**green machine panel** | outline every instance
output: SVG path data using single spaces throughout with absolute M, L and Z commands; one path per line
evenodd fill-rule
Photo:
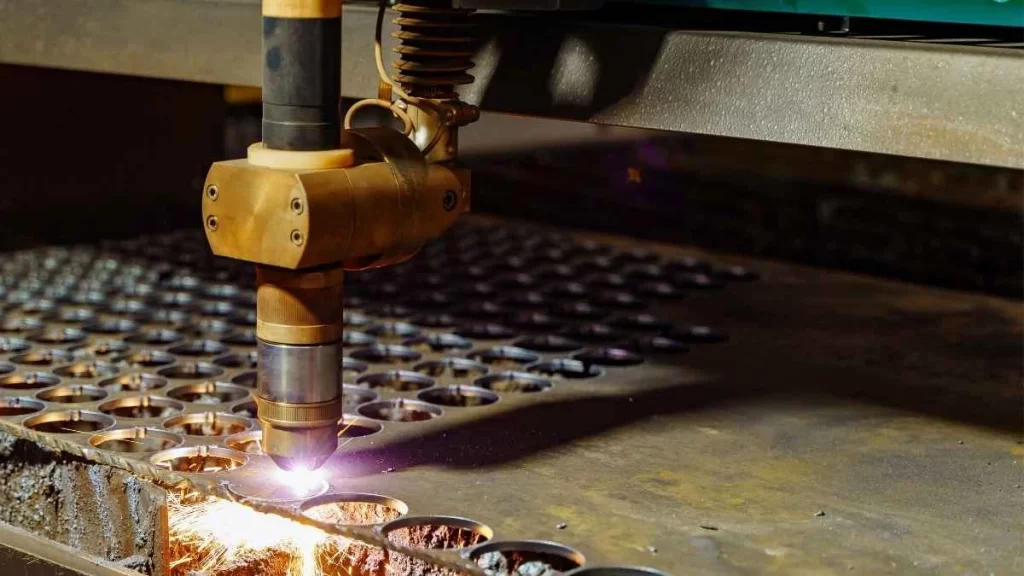
M 710 8 L 856 17 L 910 20 L 950 23 L 1024 27 L 1024 0 L 646 0 L 651 3 Z

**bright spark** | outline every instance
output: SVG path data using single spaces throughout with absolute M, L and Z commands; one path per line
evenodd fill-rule
M 332 549 L 343 555 L 348 546 L 349 541 L 281 517 L 258 512 L 241 504 L 224 500 L 172 493 L 168 499 L 168 520 L 171 543 L 183 545 L 190 555 L 175 560 L 170 568 L 188 563 L 190 571 L 215 574 L 222 569 L 246 564 L 246 560 L 255 560 L 268 551 L 285 551 L 291 558 L 287 576 L 321 576 L 323 571 L 318 560 L 319 552 Z
M 303 498 L 322 491 L 325 483 L 324 475 L 322 470 L 312 470 L 302 467 L 297 467 L 292 470 L 276 469 L 275 476 L 276 483 L 282 486 L 287 486 L 292 493 L 297 498 Z

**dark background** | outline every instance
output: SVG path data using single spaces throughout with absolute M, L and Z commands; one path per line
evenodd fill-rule
M 573 143 L 466 156 L 465 160 L 474 170 L 474 210 L 581 229 L 597 230 L 837 269 L 844 269 L 919 283 L 1017 297 L 1022 297 L 1022 228 L 1024 175 L 1021 171 L 685 134 L 638 132 L 626 141 Z M 5 110 L 0 148 L 0 249 L 7 250 L 51 243 L 76 243 L 200 226 L 200 191 L 210 162 L 244 154 L 245 145 L 259 138 L 259 104 L 227 102 L 221 86 L 1 65 L 0 109 Z M 502 139 L 500 128 L 488 137 Z

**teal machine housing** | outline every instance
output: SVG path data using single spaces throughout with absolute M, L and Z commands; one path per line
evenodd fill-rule
M 1013 27 L 1024 27 L 1024 0 L 642 0 L 646 3 L 692 7 L 833 16 L 873 18 Z

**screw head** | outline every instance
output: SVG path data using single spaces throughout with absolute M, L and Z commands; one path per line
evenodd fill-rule
M 290 207 L 293 213 L 297 215 L 301 215 L 304 210 L 304 206 L 302 200 L 299 198 L 293 198 L 290 203 Z
M 219 222 L 216 216 L 212 215 L 207 218 L 206 223 L 208 228 L 212 231 L 217 231 L 219 224 Z
M 297 246 L 301 246 L 304 242 L 304 238 L 302 233 L 298 230 L 293 230 L 290 235 L 291 242 Z
M 454 209 L 458 201 L 456 192 L 453 190 L 447 190 L 444 194 L 442 201 L 445 211 L 450 211 Z
M 210 201 L 216 201 L 219 196 L 219 191 L 216 185 L 211 185 L 206 188 L 206 195 Z

